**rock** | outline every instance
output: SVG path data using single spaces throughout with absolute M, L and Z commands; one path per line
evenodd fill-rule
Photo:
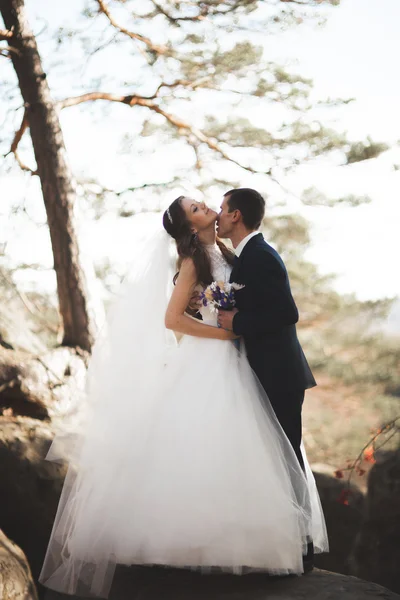
M 86 372 L 85 361 L 85 356 L 80 355 L 73 349 L 61 347 L 40 355 L 33 355 L 26 352 L 10 350 L 0 347 L 0 412 L 33 417 L 39 419 L 46 419 L 57 416 L 70 410 L 72 404 L 77 401 L 83 389 Z
M 368 479 L 368 486 L 364 520 L 356 540 L 351 559 L 351 573 L 356 575 L 384 585 L 393 590 L 400 593 L 400 450 L 389 452 L 382 457 L 381 461 L 376 463 L 370 472 Z
M 4 535 L 0 529 L 0 596 L 1 600 L 37 600 L 37 593 L 32 578 L 29 566 L 25 556 L 21 549 Z
M 352 577 L 320 570 L 315 570 L 306 576 L 298 577 L 270 577 L 260 574 L 252 574 L 240 576 L 230 575 L 201 575 L 193 572 L 153 567 L 144 567 L 140 568 L 119 568 L 108 600 L 128 600 L 141 597 L 150 600 L 219 600 L 285 600 L 367 600 L 400 600 L 400 596 L 378 585 Z
M 349 487 L 345 479 L 338 479 L 328 474 L 326 469 L 322 472 L 317 472 L 314 464 L 313 470 L 325 517 L 330 547 L 330 554 L 317 555 L 314 562 L 318 568 L 345 574 L 350 574 L 349 559 L 355 538 L 361 527 L 364 496 L 356 486 L 351 485 L 349 496 L 346 491 Z M 343 504 L 345 500 L 349 504 Z
M 53 437 L 53 429 L 49 423 L 25 417 L 0 417 L 0 527 L 26 554 L 35 579 L 39 574 L 52 527 L 66 470 L 65 466 L 43 460 Z
M 1 301 L 0 324 L 0 344 L 6 348 L 10 349 L 21 350 L 30 353 L 40 353 L 46 351 L 46 346 L 44 342 L 36 332 L 37 328 L 37 319 L 31 315 L 22 301 L 20 295 L 17 291 L 14 283 L 11 283 L 12 277 L 10 279 L 11 287 L 3 288 L 5 271 L 3 267 L 1 271 L 2 278 L 0 279 Z
M 8 349 L 14 350 L 13 349 L 15 348 L 10 344 L 4 339 L 2 334 L 0 330 L 0 344 L 3 348 Z

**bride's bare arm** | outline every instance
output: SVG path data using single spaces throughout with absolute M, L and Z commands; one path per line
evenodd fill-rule
M 167 328 L 180 333 L 197 337 L 211 338 L 225 340 L 232 340 L 237 338 L 234 332 L 203 324 L 199 321 L 184 314 L 191 298 L 196 284 L 196 273 L 194 264 L 191 259 L 185 259 L 182 264 L 165 316 L 165 324 Z

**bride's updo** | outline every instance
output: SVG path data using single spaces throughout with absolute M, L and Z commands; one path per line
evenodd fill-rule
M 200 241 L 197 235 L 192 233 L 190 224 L 181 203 L 185 197 L 181 196 L 174 200 L 164 213 L 163 218 L 163 225 L 168 234 L 175 240 L 178 254 L 178 272 L 175 279 L 179 273 L 180 266 L 185 258 L 191 258 L 195 266 L 197 277 L 197 282 L 205 287 L 213 281 L 210 258 L 205 246 Z M 217 238 L 216 242 L 225 258 L 229 264 L 233 264 L 234 255 L 225 245 L 222 241 Z

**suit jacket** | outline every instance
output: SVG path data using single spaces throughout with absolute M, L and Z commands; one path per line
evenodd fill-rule
M 233 329 L 236 334 L 243 336 L 249 362 L 267 393 L 271 395 L 276 391 L 303 390 L 314 387 L 316 383 L 297 337 L 296 326 L 299 316 L 291 291 L 287 271 L 280 256 L 264 239 L 261 233 L 249 239 L 236 261 L 229 281 L 244 285 L 245 287 L 235 292 L 236 306 L 239 311 L 233 318 Z

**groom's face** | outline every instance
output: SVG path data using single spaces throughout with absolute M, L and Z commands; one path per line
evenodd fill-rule
M 229 238 L 233 229 L 234 225 L 233 220 L 235 211 L 229 212 L 229 203 L 228 205 L 229 195 L 223 199 L 217 219 L 217 233 L 218 237 L 223 238 Z

